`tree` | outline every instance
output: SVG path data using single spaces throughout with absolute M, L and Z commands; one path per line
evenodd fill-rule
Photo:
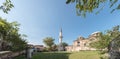
M 0 46 L 1 47 L 3 48 L 0 50 L 5 50 L 18 51 L 24 50 L 26 46 L 27 42 L 26 42 L 24 38 L 23 40 L 22 34 L 19 33 L 19 25 L 21 25 L 16 22 L 11 22 L 11 23 L 6 21 L 5 19 L 0 18 L 0 38 L 2 42 L 2 46 Z
M 98 49 L 103 49 L 107 48 L 111 40 L 110 36 L 105 34 L 101 34 L 99 38 L 100 39 L 91 43 L 90 44 L 91 47 Z
M 57 51 L 57 47 L 58 48 L 56 44 L 54 44 L 53 46 L 52 44 L 52 49 L 53 51 Z
M 85 17 L 87 13 L 91 13 L 96 9 L 97 9 L 99 10 L 95 13 L 97 14 L 102 10 L 107 3 L 108 2 L 110 2 L 109 5 L 110 3 L 109 7 L 111 8 L 119 1 L 117 0 L 67 0 L 66 3 L 66 4 L 75 3 L 76 1 L 76 9 L 77 15 L 84 16 Z M 116 10 L 119 10 L 120 8 L 120 4 L 118 4 L 115 8 L 111 10 L 111 13 Z
M 112 59 L 119 59 L 119 56 L 118 56 L 120 53 L 119 51 L 118 53 L 120 46 L 119 42 L 120 44 L 120 36 L 119 25 L 114 27 L 113 28 L 113 29 L 105 31 L 107 32 L 103 34 L 102 32 L 101 34 L 98 38 L 100 39 L 91 43 L 90 42 L 90 46 L 94 48 L 102 50 L 99 52 L 102 54 L 109 53 L 110 56 L 108 56 Z M 107 58 L 103 56 L 102 58 L 101 56 L 102 59 Z M 117 52 L 114 51 L 118 50 L 117 51 Z
M 46 45 L 49 51 L 52 51 L 52 45 L 54 45 L 54 39 L 51 37 L 47 37 L 43 39 L 44 44 Z
M 119 25 L 112 28 L 114 29 L 111 30 L 107 30 L 106 33 L 103 34 L 103 33 L 99 36 L 99 40 L 96 41 L 91 43 L 90 46 L 98 49 L 103 49 L 108 48 L 109 51 L 109 46 L 110 42 L 120 34 L 119 27 Z
M 15 7 L 14 6 L 11 2 L 10 0 L 5 0 L 5 2 L 3 2 L 3 3 L 0 7 L 0 11 L 1 9 L 4 13 L 8 13 L 9 10 L 10 12 L 11 8 Z
M 69 45 L 65 42 L 62 42 L 63 49 L 64 48 Z

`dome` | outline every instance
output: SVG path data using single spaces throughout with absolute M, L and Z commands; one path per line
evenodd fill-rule
M 84 39 L 84 37 L 83 36 L 79 36 L 78 39 Z
M 93 32 L 91 35 L 98 33 L 100 33 L 100 31 L 95 31 L 97 32 Z

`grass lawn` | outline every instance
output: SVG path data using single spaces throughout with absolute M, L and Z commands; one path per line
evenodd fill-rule
M 73 53 L 69 55 L 69 59 L 100 59 L 100 54 L 99 56 L 98 51 L 82 51 L 74 53 Z
M 100 56 L 98 53 L 98 51 L 81 51 L 79 52 L 41 52 L 36 54 L 31 58 L 34 59 L 101 59 L 99 58 Z M 25 58 L 21 56 L 16 58 L 14 59 L 23 59 Z

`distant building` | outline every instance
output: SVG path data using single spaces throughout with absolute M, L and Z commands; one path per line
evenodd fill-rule
M 73 44 L 73 45 L 66 46 L 66 51 L 74 51 L 87 50 L 97 50 L 94 48 L 89 47 L 89 44 L 92 42 L 97 40 L 98 38 L 96 37 L 100 36 L 100 33 L 102 32 L 96 32 L 92 33 L 88 38 L 85 38 L 81 36 L 77 38 L 78 39 L 74 41 Z
M 34 45 L 34 48 L 38 51 L 40 52 L 44 50 L 45 47 L 42 45 Z
M 28 44 L 27 43 L 28 47 L 33 48 L 35 46 L 32 44 Z

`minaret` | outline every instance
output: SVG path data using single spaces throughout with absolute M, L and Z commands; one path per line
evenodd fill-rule
M 63 39 L 62 32 L 62 27 L 59 34 L 59 43 L 62 43 L 62 37 Z
M 62 41 L 63 36 L 62 35 L 62 27 L 59 34 L 59 45 L 58 50 L 61 51 L 63 50 Z

